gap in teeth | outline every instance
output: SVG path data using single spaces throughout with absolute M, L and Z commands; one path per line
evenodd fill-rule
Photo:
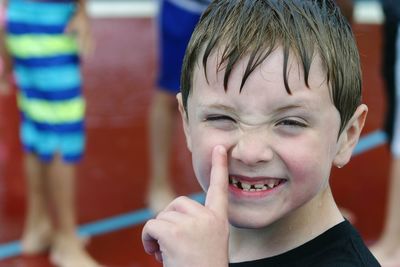
M 259 191 L 263 191 L 274 188 L 276 186 L 280 183 L 278 182 L 270 182 L 267 184 L 253 184 L 243 183 L 233 178 L 229 178 L 229 182 L 234 186 L 245 191 L 252 191 L 250 192 Z

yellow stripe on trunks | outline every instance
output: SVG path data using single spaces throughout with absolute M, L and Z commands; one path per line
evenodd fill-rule
M 71 36 L 66 35 L 62 34 L 58 35 L 35 35 L 26 34 L 22 35 L 9 35 L 7 38 L 7 45 L 12 55 L 17 57 L 24 58 L 33 57 L 50 56 L 62 54 L 67 54 L 76 53 L 77 49 L 77 44 L 75 39 Z
M 85 110 L 85 101 L 80 97 L 69 100 L 59 101 L 50 102 L 36 99 L 27 99 L 21 94 L 19 94 L 18 99 L 18 104 L 20 108 L 25 114 L 29 118 L 35 121 L 45 123 L 54 123 L 58 124 L 63 123 L 70 123 L 79 121 L 83 119 Z

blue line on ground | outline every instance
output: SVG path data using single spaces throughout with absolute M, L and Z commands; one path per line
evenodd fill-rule
M 142 209 L 140 210 L 120 215 L 86 224 L 79 227 L 78 232 L 79 236 L 94 236 L 104 234 L 115 231 L 130 227 L 133 227 L 143 223 L 154 216 L 154 215 L 150 210 L 146 209 Z M 3 260 L 12 257 L 18 256 L 22 253 L 20 241 L 15 241 L 1 245 L 0 246 L 0 260 Z M 203 193 L 199 193 L 188 196 L 192 199 L 198 202 L 203 203 L 205 198 Z
M 93 236 L 107 233 L 125 228 L 131 227 L 143 223 L 148 220 L 154 216 L 150 210 L 146 209 L 143 209 L 136 211 L 117 216 L 107 219 L 102 220 L 80 226 L 78 231 L 79 235 L 84 236 Z M 188 196 L 192 199 L 203 204 L 204 200 L 204 193 L 198 193 Z
M 142 209 L 136 211 L 97 221 L 80 226 L 78 230 L 79 235 L 84 236 L 95 236 L 119 230 L 130 227 L 133 227 L 145 222 L 153 216 L 150 210 L 146 209 Z M 375 131 L 360 138 L 360 140 L 353 153 L 353 156 L 358 155 L 381 145 L 387 141 L 387 137 L 383 131 Z M 14 241 L 0 245 L 0 260 L 20 255 L 21 253 L 21 246 L 20 241 Z M 205 198 L 204 193 L 199 193 L 188 196 L 191 198 L 203 204 Z
M 7 243 L 3 245 L 0 245 L 0 260 L 16 256 L 20 255 L 21 251 L 21 246 L 19 241 L 15 241 L 13 242 Z
M 387 142 L 387 137 L 385 133 L 382 131 L 376 131 L 365 135 L 361 137 L 358 143 L 353 152 L 353 156 L 355 156 L 382 145 Z

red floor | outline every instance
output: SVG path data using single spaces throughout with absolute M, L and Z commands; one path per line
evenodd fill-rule
M 97 47 L 96 53 L 86 62 L 84 71 L 86 84 L 85 93 L 88 103 L 87 121 L 88 129 L 88 143 L 86 156 L 79 169 L 78 196 L 79 223 L 83 224 L 145 207 L 144 195 L 146 191 L 148 172 L 147 138 L 146 133 L 147 112 L 153 91 L 152 85 L 155 74 L 156 59 L 155 52 L 155 32 L 151 19 L 98 19 L 93 21 Z M 332 177 L 332 185 L 338 204 L 353 211 L 357 217 L 356 226 L 367 241 L 372 242 L 381 231 L 387 187 L 389 160 L 389 154 L 386 146 L 382 146 L 355 157 L 344 169 L 334 170 Z M 0 244 L 15 241 L 20 237 L 25 207 L 24 184 L 21 165 L 21 150 L 18 140 L 18 115 L 13 95 L 0 98 L 0 149 L 4 150 L 5 156 L 0 155 Z M 354 25 L 361 53 L 364 76 L 365 101 L 369 107 L 369 115 L 365 133 L 381 129 L 384 107 L 384 94 L 379 73 L 380 59 L 380 25 Z M 88 248 L 90 253 L 102 263 L 108 266 L 146 267 L 161 266 L 143 252 L 140 240 L 141 225 L 92 238 Z M 176 190 L 181 194 L 188 194 L 201 191 L 194 180 L 183 137 L 179 129 L 175 145 L 174 176 Z M 16 267 L 51 266 L 45 255 L 37 257 L 16 257 L 0 261 L 0 267 Z

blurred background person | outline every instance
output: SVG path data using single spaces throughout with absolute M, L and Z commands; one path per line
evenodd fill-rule
M 10 0 L 5 3 L 6 11 L 6 20 L 5 35 L 1 37 L 1 41 L 7 41 L 1 47 L 3 58 L 7 59 L 10 54 L 12 61 L 6 61 L 5 70 L 0 78 L 3 88 L 9 86 L 9 78 L 12 71 L 18 88 L 18 104 L 21 114 L 20 136 L 24 150 L 24 160 L 27 185 L 27 213 L 21 242 L 23 253 L 27 255 L 34 255 L 50 249 L 50 260 L 54 265 L 62 267 L 95 267 L 100 265 L 85 251 L 83 242 L 77 235 L 75 204 L 75 169 L 84 152 L 85 137 L 84 122 L 85 103 L 81 93 L 82 83 L 79 52 L 84 53 L 90 52 L 91 44 L 90 28 L 84 0 L 42 1 L 20 0 Z M 55 216 L 50 212 L 51 207 Z
M 386 91 L 386 105 L 387 105 L 384 129 L 388 138 L 388 143 L 390 147 L 392 159 L 391 164 L 386 213 L 384 220 L 383 230 L 377 241 L 371 248 L 373 253 L 384 267 L 391 266 L 395 267 L 400 265 L 400 210 L 399 206 L 400 202 L 400 104 L 400 49 L 399 27 L 400 19 L 400 2 L 397 0 L 382 0 L 382 5 L 385 18 L 383 26 L 382 69 L 382 74 Z
M 176 197 L 170 178 L 171 152 L 171 147 L 173 140 L 176 119 L 179 118 L 176 96 L 180 89 L 180 82 L 181 66 L 186 48 L 193 30 L 199 19 L 201 14 L 205 9 L 211 0 L 161 0 L 157 17 L 158 45 L 158 75 L 156 83 L 156 89 L 152 101 L 149 119 L 150 177 L 147 199 L 148 206 L 154 213 L 158 213 L 170 202 Z

